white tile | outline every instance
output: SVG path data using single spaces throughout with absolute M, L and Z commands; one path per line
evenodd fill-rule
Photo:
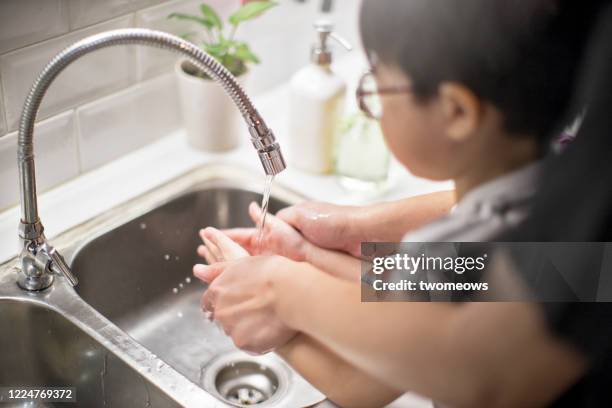
M 61 0 L 2 0 L 0 4 L 0 15 L 2 19 L 0 26 L 0 54 L 63 34 L 69 31 L 68 14 L 65 2 Z
M 1 137 L 7 133 L 7 128 L 5 120 L 5 112 L 2 92 L 2 88 L 0 85 L 0 137 Z
M 91 53 L 81 58 L 66 69 L 53 84 L 44 98 L 39 117 L 44 118 L 57 113 L 94 98 L 117 91 L 133 83 L 135 76 L 134 51 L 132 47 L 116 46 Z M 12 131 L 16 129 L 24 100 L 32 84 L 44 67 L 58 52 L 75 42 L 95 33 L 130 26 L 133 18 L 127 16 L 81 30 L 0 56 L 0 74 L 2 81 L 8 129 Z
M 249 79 L 249 90 L 255 94 L 267 90 L 289 80 L 292 74 L 309 63 L 311 47 L 317 38 L 312 24 L 319 18 L 331 20 L 335 25 L 335 31 L 350 42 L 355 49 L 354 53 L 359 53 L 358 16 L 360 2 L 353 0 L 334 0 L 333 12 L 329 14 L 320 14 L 321 0 L 304 2 L 290 1 L 281 1 L 278 6 L 257 19 L 242 24 L 237 33 L 238 38 L 248 41 L 252 49 L 261 58 L 261 64 L 251 66 L 251 75 Z M 332 41 L 333 58 L 337 60 L 348 53 L 341 46 Z
M 81 107 L 77 110 L 79 134 L 79 148 L 82 171 L 88 171 L 106 163 L 159 138 L 167 135 L 181 126 L 176 78 L 174 74 L 170 73 L 134 86 L 121 92 L 96 101 Z
M 260 59 L 262 63 L 251 65 L 248 89 L 254 94 L 264 91 L 289 80 L 291 75 L 309 62 L 310 51 L 316 37 L 312 24 L 316 18 L 316 11 L 320 5 L 320 1 L 308 1 L 303 3 L 294 1 L 280 2 L 279 6 L 270 10 L 262 16 L 241 26 L 237 33 L 237 38 L 248 41 L 253 51 Z
M 77 29 L 135 11 L 139 9 L 163 2 L 165 0 L 72 0 L 67 0 L 69 8 L 70 20 L 70 25 L 72 29 Z
M 63 182 L 75 177 L 79 174 L 76 141 L 74 129 L 74 111 L 69 111 L 36 124 L 34 132 L 34 140 L 37 188 L 38 192 L 43 192 Z M 0 138 L 0 210 L 17 204 L 19 199 L 18 176 L 16 152 L 17 148 L 17 131 Z
M 136 12 L 136 25 L 139 27 L 159 30 L 180 36 L 189 33 L 197 33 L 189 40 L 197 44 L 203 37 L 202 28 L 196 23 L 167 18 L 171 13 L 176 12 L 200 15 L 199 6 L 203 0 L 176 0 L 168 3 Z M 142 47 L 137 50 L 139 79 L 150 78 L 158 74 L 170 71 L 179 57 L 177 54 L 164 50 Z M 207 3 L 216 9 L 221 16 L 226 16 L 237 7 L 237 2 L 225 0 L 208 0 Z

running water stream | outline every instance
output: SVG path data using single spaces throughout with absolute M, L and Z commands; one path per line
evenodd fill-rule
M 261 221 L 258 226 L 257 243 L 257 252 L 261 254 L 262 248 L 262 241 L 264 236 L 266 217 L 267 217 L 271 187 L 274 176 L 269 174 L 266 178 L 263 194 L 261 206 Z

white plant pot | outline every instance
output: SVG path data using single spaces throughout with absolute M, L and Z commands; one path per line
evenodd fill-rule
M 236 106 L 220 85 L 214 81 L 200 78 L 187 73 L 183 67 L 185 63 L 189 66 L 189 62 L 184 59 L 180 59 L 175 66 L 175 71 L 178 78 L 178 83 L 182 115 L 187 136 L 190 145 L 197 149 L 213 152 L 226 151 L 235 148 L 240 144 L 241 122 L 241 116 Z M 248 73 L 238 77 L 239 85 L 244 86 Z

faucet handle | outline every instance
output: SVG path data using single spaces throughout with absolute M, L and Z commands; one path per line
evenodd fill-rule
M 74 274 L 71 271 L 69 267 L 65 261 L 62 255 L 58 253 L 54 248 L 50 255 L 51 261 L 50 268 L 54 273 L 63 275 L 70 283 L 73 287 L 78 284 L 78 280 Z
M 25 241 L 23 249 L 20 258 L 21 264 L 18 281 L 19 286 L 24 289 L 32 291 L 38 291 L 46 289 L 53 283 L 54 275 L 63 275 L 69 281 L 72 286 L 76 286 L 79 280 L 73 275 L 63 257 L 42 237 L 34 241 Z

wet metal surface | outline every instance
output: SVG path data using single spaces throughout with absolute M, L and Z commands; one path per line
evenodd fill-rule
M 58 276 L 55 286 L 43 292 L 28 293 L 19 289 L 15 283 L 14 259 L 0 267 L 0 385 L 60 385 L 77 387 L 77 398 L 89 407 L 121 406 L 170 407 L 175 406 L 212 407 L 229 406 L 218 393 L 204 389 L 204 379 L 212 362 L 239 352 L 217 326 L 205 318 L 199 307 L 199 299 L 206 286 L 191 276 L 191 268 L 198 260 L 195 250 L 199 243 L 198 230 L 209 225 L 221 228 L 253 225 L 246 212 L 250 201 L 260 201 L 264 179 L 232 167 L 206 165 L 55 238 L 53 243 L 65 254 L 80 282 L 75 289 L 63 278 Z M 257 406 L 268 407 L 309 406 L 322 400 L 323 396 L 272 353 L 264 358 L 272 359 L 278 370 L 287 373 L 287 388 L 282 397 L 263 401 Z M 272 213 L 302 198 L 276 185 L 272 190 L 270 209 Z

